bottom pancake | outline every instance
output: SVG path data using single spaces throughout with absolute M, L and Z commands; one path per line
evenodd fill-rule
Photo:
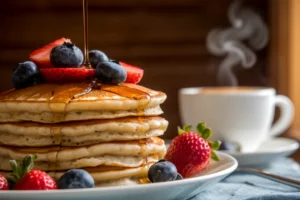
M 95 182 L 95 186 L 97 187 L 110 186 L 123 185 L 127 185 L 144 184 L 148 182 L 147 178 L 149 168 L 154 163 L 149 163 L 135 168 L 113 167 L 105 167 L 105 166 L 90 168 L 83 168 L 90 173 L 93 178 Z M 61 176 L 66 172 L 64 171 L 49 171 L 51 172 L 46 172 L 57 181 L 59 180 Z M 3 176 L 8 177 L 10 176 L 11 172 L 7 171 L 0 171 L 0 172 Z

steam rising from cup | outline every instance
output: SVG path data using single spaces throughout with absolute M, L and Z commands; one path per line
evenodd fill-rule
M 207 39 L 207 47 L 209 52 L 217 56 L 226 56 L 220 65 L 218 73 L 217 78 L 218 83 L 222 85 L 238 86 L 238 81 L 233 71 L 233 67 L 237 66 L 241 66 L 245 69 L 251 68 L 255 64 L 257 60 L 256 53 L 255 55 L 254 51 L 260 50 L 266 46 L 268 42 L 268 30 L 265 24 L 259 15 L 250 9 L 246 7 L 242 7 L 243 0 L 237 0 L 229 7 L 228 14 L 228 18 L 232 26 L 226 29 L 215 29 L 209 32 Z

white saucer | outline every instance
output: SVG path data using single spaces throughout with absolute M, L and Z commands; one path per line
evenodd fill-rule
M 218 152 L 220 159 L 218 162 L 212 161 L 205 170 L 191 178 L 182 180 L 159 183 L 139 185 L 129 186 L 117 186 L 97 188 L 87 189 L 54 190 L 50 191 L 0 191 L 0 199 L 11 200 L 50 200 L 81 200 L 85 199 L 92 200 L 122 200 L 120 199 L 128 200 L 172 200 L 177 199 L 184 200 L 192 197 L 209 188 L 214 187 L 216 183 L 220 181 L 234 171 L 238 165 L 236 159 L 224 153 Z
M 239 164 L 239 166 L 263 166 L 269 164 L 270 162 L 280 158 L 289 156 L 295 152 L 299 147 L 299 142 L 293 139 L 283 138 L 277 137 L 264 142 L 255 152 L 244 152 L 246 153 L 238 152 L 234 152 L 222 151 L 231 155 L 237 159 Z

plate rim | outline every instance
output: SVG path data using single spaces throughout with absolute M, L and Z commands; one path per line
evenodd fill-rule
M 232 163 L 232 165 L 220 171 L 211 174 L 205 175 L 201 175 L 194 177 L 177 181 L 173 181 L 157 183 L 153 184 L 144 184 L 128 186 L 120 186 L 100 187 L 96 188 L 78 189 L 68 189 L 62 190 L 64 189 L 56 190 L 42 190 L 44 191 L 36 190 L 18 190 L 20 191 L 12 190 L 6 190 L 0 191 L 0 197 L 3 195 L 20 195 L 24 194 L 29 195 L 27 194 L 34 195 L 47 195 L 55 193 L 56 194 L 69 194 L 76 195 L 77 193 L 98 192 L 103 192 L 130 191 L 140 189 L 145 189 L 149 190 L 158 187 L 166 187 L 179 186 L 187 184 L 192 184 L 196 182 L 209 180 L 210 179 L 219 177 L 223 176 L 227 176 L 231 174 L 238 166 L 238 161 L 232 156 L 227 153 L 223 152 L 217 151 L 217 154 L 221 155 L 223 157 L 227 157 Z
M 298 141 L 294 139 L 290 138 L 282 137 L 275 137 L 277 138 L 272 138 L 272 140 L 284 140 L 294 143 L 290 145 L 283 150 L 281 149 L 276 150 L 274 149 L 271 151 L 262 151 L 244 152 L 238 152 L 222 151 L 220 152 L 226 153 L 234 157 L 235 156 L 245 156 L 262 155 L 273 155 L 281 153 L 290 152 L 292 152 L 298 149 L 299 147 L 300 146 Z

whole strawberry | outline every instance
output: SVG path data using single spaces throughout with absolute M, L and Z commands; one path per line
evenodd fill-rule
M 10 179 L 9 180 L 11 184 L 13 189 L 18 190 L 50 190 L 57 189 L 57 185 L 53 178 L 49 176 L 46 172 L 39 170 L 32 170 L 32 169 L 34 165 L 33 161 L 38 157 L 36 155 L 32 156 L 33 155 L 28 155 L 24 157 L 24 158 L 18 165 L 15 160 L 11 160 L 10 162 L 13 172 Z
M 182 129 L 178 127 L 179 136 L 175 137 L 172 141 L 168 149 L 165 159 L 171 162 L 176 166 L 178 173 L 182 175 L 185 178 L 190 177 L 206 168 L 209 163 L 211 158 L 217 161 L 219 160 L 218 156 L 211 150 L 217 150 L 220 145 L 220 141 L 212 142 L 208 140 L 212 133 L 211 129 L 206 128 L 205 123 L 199 123 L 197 126 L 197 133 L 190 131 L 191 126 L 186 126 Z
M 4 176 L 0 175 L 0 190 L 9 190 L 8 182 L 6 178 Z

